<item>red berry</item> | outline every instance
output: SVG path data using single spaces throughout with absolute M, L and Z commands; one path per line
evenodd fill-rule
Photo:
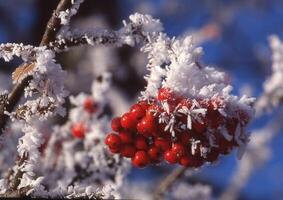
M 185 155 L 186 154 L 186 150 L 184 146 L 182 144 L 178 143 L 174 143 L 172 146 L 172 147 L 171 151 L 176 154 L 178 158 L 179 158 Z
M 159 137 L 155 139 L 154 142 L 155 146 L 160 149 L 160 150 L 165 151 L 169 149 L 170 149 L 171 145 L 171 142 L 167 139 L 160 137 Z
M 132 158 L 135 154 L 136 152 L 136 148 L 132 145 L 127 144 L 125 145 L 121 148 L 121 155 L 128 158 Z
M 190 165 L 190 161 L 191 163 L 190 158 L 189 156 L 185 156 L 181 157 L 181 158 L 179 162 L 182 166 L 189 167 Z
M 147 137 L 153 136 L 151 135 L 156 132 L 157 128 L 157 123 L 156 118 L 152 115 L 148 115 L 144 117 L 137 125 L 137 131 L 141 134 Z
M 147 152 L 151 160 L 155 162 L 159 160 L 160 155 L 160 151 L 157 147 L 153 146 L 150 148 L 149 148 L 148 152 Z
M 183 106 L 188 108 L 189 109 L 190 109 L 192 105 L 192 101 L 189 99 L 182 99 L 178 105 L 179 108 L 182 108 Z
M 109 145 L 109 150 L 113 153 L 119 153 L 120 151 L 120 147 L 110 147 Z
M 138 121 L 134 118 L 132 117 L 130 113 L 125 113 L 121 118 L 120 122 L 122 127 L 126 129 L 129 129 L 134 130 L 136 127 Z
M 140 150 L 144 150 L 148 149 L 148 146 L 147 139 L 141 135 L 137 135 L 137 137 L 135 139 L 135 147 Z
M 75 137 L 80 138 L 84 138 L 86 130 L 85 125 L 82 123 L 77 123 L 73 125 L 72 128 L 72 135 Z
M 122 143 L 126 144 L 127 143 L 133 143 L 134 139 L 133 140 L 133 136 L 131 132 L 121 131 L 123 132 L 119 132 L 119 136 L 120 138 Z
M 207 153 L 205 160 L 209 162 L 213 162 L 217 160 L 219 155 L 219 150 L 218 152 L 217 148 L 211 148 L 210 152 Z
M 97 106 L 94 101 L 91 97 L 87 97 L 84 101 L 84 103 L 83 103 L 85 111 L 87 111 L 89 113 L 93 113 L 97 110 Z
M 139 103 L 137 104 L 141 106 L 143 110 L 147 110 L 150 105 L 145 101 L 139 101 L 141 102 L 137 102 Z
M 197 121 L 193 121 L 192 124 L 192 126 L 194 130 L 195 131 L 199 133 L 203 133 L 206 129 L 206 125 L 207 126 L 204 122 L 202 123 Z
M 179 163 L 184 166 L 188 167 L 192 167 L 196 168 L 201 166 L 204 162 L 202 158 L 198 157 L 194 157 L 191 155 L 185 155 L 187 156 L 183 156 L 180 160 Z
M 172 90 L 168 88 L 160 88 L 158 92 L 158 94 L 157 98 L 159 101 L 163 101 L 167 100 L 168 101 L 172 101 L 174 98 L 174 94 Z
M 185 146 L 190 144 L 190 141 L 192 137 L 191 138 L 191 133 L 189 132 L 185 132 L 181 133 L 180 139 L 182 144 L 185 145 Z
M 142 106 L 138 104 L 136 104 L 132 106 L 131 109 L 130 114 L 131 112 L 132 117 L 138 120 L 142 119 L 145 115 L 146 114 L 146 110 L 142 108 Z
M 119 136 L 117 134 L 111 133 L 110 135 L 109 133 L 105 139 L 105 144 L 109 146 L 109 148 L 116 149 L 121 147 L 121 140 Z
M 113 118 L 111 122 L 111 126 L 112 130 L 118 132 L 122 130 L 122 127 L 120 122 L 121 118 L 119 117 L 115 117 L 117 118 Z
M 136 167 L 142 168 L 146 166 L 150 163 L 150 159 L 148 155 L 145 151 L 137 151 L 132 159 L 132 164 Z
M 164 158 L 168 163 L 173 164 L 177 163 L 178 162 L 178 158 L 176 154 L 170 150 L 167 150 L 164 154 Z

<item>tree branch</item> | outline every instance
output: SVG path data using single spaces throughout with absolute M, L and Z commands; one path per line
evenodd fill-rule
M 24 89 L 32 78 L 33 77 L 29 76 L 24 79 L 19 83 L 14 86 L 12 90 L 8 96 L 8 102 L 5 104 L 0 105 L 0 135 L 2 134 L 8 120 L 8 116 L 3 113 L 6 111 L 11 112 L 17 104 L 22 96 L 24 92 Z M 68 9 L 71 9 L 72 5 L 72 0 L 61 0 L 58 5 L 56 9 L 53 13 L 52 16 L 48 22 L 45 32 L 39 46 L 43 46 L 48 44 L 56 39 L 56 35 L 58 31 L 62 28 L 63 24 L 62 26 L 60 19 L 58 16 L 59 12 L 64 11 Z

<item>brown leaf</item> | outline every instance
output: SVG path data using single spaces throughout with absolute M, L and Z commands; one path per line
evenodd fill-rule
M 34 69 L 35 65 L 34 63 L 23 63 L 23 64 L 16 68 L 16 70 L 12 73 L 12 77 L 13 83 L 17 83 L 21 81 L 24 77 L 26 77 L 28 73 L 29 73 Z

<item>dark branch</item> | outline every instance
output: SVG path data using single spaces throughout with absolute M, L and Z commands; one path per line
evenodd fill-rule
M 72 7 L 72 0 L 61 0 L 58 5 L 56 9 L 53 13 L 47 24 L 45 32 L 41 41 L 40 46 L 48 45 L 50 42 L 55 40 L 56 39 L 56 35 L 61 28 L 62 26 L 60 18 L 58 18 L 59 12 L 64 11 Z

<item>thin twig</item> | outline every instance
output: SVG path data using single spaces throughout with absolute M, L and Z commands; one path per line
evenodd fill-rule
M 164 199 L 164 196 L 167 191 L 171 188 L 176 181 L 182 177 L 188 168 L 186 167 L 179 167 L 172 171 L 165 179 L 161 180 L 161 182 L 157 188 L 154 193 L 154 200 L 160 200 Z

